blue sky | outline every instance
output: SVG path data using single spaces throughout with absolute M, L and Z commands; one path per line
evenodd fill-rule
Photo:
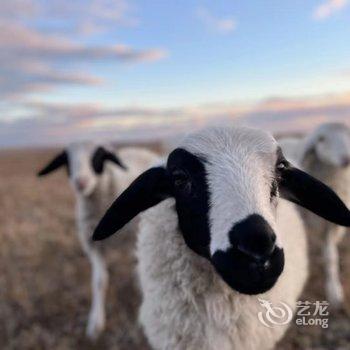
M 309 128 L 318 123 L 332 119 L 347 120 L 350 113 L 350 5 L 347 0 L 286 0 L 282 1 L 182 0 L 173 1 L 135 0 L 93 0 L 89 2 L 61 0 L 14 0 L 0 3 L 0 44 L 3 48 L 0 58 L 0 111 L 0 146 L 12 146 L 30 144 L 63 143 L 81 137 L 128 138 L 155 137 L 169 134 L 169 125 L 179 132 L 195 122 L 198 126 L 228 120 L 246 121 L 272 130 Z
M 350 15 L 346 10 L 325 21 L 313 21 L 311 14 L 318 1 L 309 1 L 306 7 L 304 1 L 233 1 L 227 0 L 214 2 L 182 1 L 171 2 L 163 1 L 161 6 L 154 1 L 152 6 L 142 3 L 144 25 L 141 35 L 139 31 L 120 33 L 134 45 L 166 47 L 169 52 L 168 58 L 151 66 L 138 66 L 126 71 L 124 67 L 118 67 L 116 84 L 125 87 L 122 97 L 131 102 L 135 99 L 133 88 L 139 88 L 143 96 L 136 97 L 139 102 L 154 104 L 200 103 L 205 101 L 258 99 L 274 95 L 329 92 L 329 87 L 319 81 L 331 79 L 349 66 L 350 50 L 347 40 L 350 36 Z M 221 33 L 200 19 L 198 15 L 199 9 L 205 9 L 218 18 L 233 18 L 238 24 L 232 31 Z

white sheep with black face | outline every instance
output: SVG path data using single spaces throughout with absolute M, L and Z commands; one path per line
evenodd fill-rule
M 296 138 L 293 142 L 284 140 L 280 141 L 287 158 L 290 154 L 300 166 L 306 171 L 331 187 L 342 199 L 348 205 L 350 205 L 350 128 L 341 123 L 328 123 L 322 125 L 302 140 Z M 344 299 L 344 295 L 339 273 L 339 260 L 338 245 L 346 232 L 345 228 L 329 223 L 319 217 L 307 212 L 302 212 L 308 229 L 314 233 L 323 235 L 326 243 L 324 246 L 324 261 L 326 273 L 326 291 L 327 297 L 333 307 L 338 309 L 342 306 Z
M 240 350 L 271 349 L 286 331 L 287 325 L 268 328 L 259 322 L 258 313 L 263 310 L 258 299 L 264 299 L 276 306 L 283 301 L 293 309 L 307 277 L 307 253 L 305 235 L 302 222 L 294 205 L 280 198 L 297 203 L 330 220 L 345 225 L 350 226 L 350 212 L 331 189 L 287 162 L 276 142 L 269 134 L 255 129 L 238 127 L 234 128 L 209 128 L 187 137 L 180 147 L 170 153 L 165 166 L 152 168 L 141 175 L 116 199 L 95 230 L 93 240 L 101 240 L 116 232 L 140 212 L 150 209 L 142 214 L 137 248 L 138 270 L 143 297 L 140 315 L 140 321 L 153 349 L 236 349 Z
M 139 148 L 122 148 L 117 152 L 110 146 L 102 146 L 92 142 L 77 142 L 70 145 L 39 172 L 38 176 L 44 176 L 63 166 L 67 169 L 71 186 L 74 191 L 76 199 L 76 217 L 78 238 L 91 264 L 92 274 L 91 286 L 92 290 L 92 303 L 86 333 L 92 339 L 96 339 L 105 328 L 105 297 L 108 285 L 108 270 L 101 250 L 102 246 L 91 245 L 90 237 L 99 220 L 113 200 L 123 190 L 143 171 L 152 165 L 158 157 L 153 152 Z M 135 229 L 135 222 L 129 229 Z

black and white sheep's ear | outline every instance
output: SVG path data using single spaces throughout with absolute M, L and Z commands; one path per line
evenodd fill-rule
M 280 171 L 280 196 L 309 210 L 319 216 L 333 223 L 348 227 L 350 226 L 350 211 L 336 193 L 329 187 L 320 181 L 311 176 L 305 172 L 293 166 L 286 161 Z
M 127 168 L 115 154 L 103 147 L 98 147 L 95 152 L 93 156 L 92 162 L 94 170 L 98 173 L 101 173 L 103 170 L 104 162 L 106 161 L 110 161 L 114 163 L 124 170 L 127 170 Z
M 105 155 L 105 159 L 110 161 L 116 164 L 123 169 L 126 170 L 128 169 L 122 161 L 114 154 L 108 151 L 106 151 Z
M 172 196 L 172 188 L 167 171 L 164 167 L 155 167 L 146 171 L 133 181 L 130 185 L 114 202 L 105 214 L 94 231 L 92 239 L 95 241 L 102 240 L 110 236 L 119 230 L 140 213 L 151 207 Z
M 68 157 L 66 151 L 63 151 L 57 155 L 40 171 L 37 174 L 39 177 L 44 176 L 58 169 L 63 166 L 68 166 Z

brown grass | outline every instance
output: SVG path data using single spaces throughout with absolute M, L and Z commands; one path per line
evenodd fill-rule
M 0 152 L 0 334 L 0 349 L 48 349 L 52 350 L 65 349 L 148 349 L 147 344 L 137 324 L 137 311 L 140 300 L 135 283 L 133 268 L 135 263 L 133 255 L 134 237 L 120 236 L 117 247 L 109 252 L 108 258 L 111 274 L 111 284 L 109 289 L 107 307 L 107 329 L 99 341 L 93 344 L 85 339 L 84 331 L 90 300 L 89 265 L 80 248 L 75 235 L 73 206 L 74 202 L 65 174 L 61 172 L 41 180 L 35 177 L 36 171 L 48 158 L 53 151 L 35 150 Z M 282 350 L 321 349 L 350 349 L 350 323 L 347 315 L 332 313 L 330 323 L 330 327 L 327 331 L 317 327 L 292 327 L 278 349 Z M 324 300 L 324 294 L 321 252 L 322 240 L 318 237 L 312 237 L 312 276 L 301 300 Z M 350 237 L 346 237 L 342 244 L 342 275 L 346 289 L 347 301 L 350 301 Z

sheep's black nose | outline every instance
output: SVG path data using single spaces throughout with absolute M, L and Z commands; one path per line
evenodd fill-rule
M 254 214 L 235 224 L 229 232 L 229 236 L 231 247 L 225 250 L 218 250 L 213 253 L 211 259 L 212 263 L 216 270 L 223 279 L 230 287 L 239 292 L 252 295 L 263 293 L 272 288 L 281 274 L 284 268 L 284 250 L 276 245 L 276 236 L 272 228 L 262 216 Z
M 275 249 L 276 245 L 276 236 L 273 230 L 266 220 L 261 215 L 254 214 L 234 225 L 229 234 L 231 245 L 249 257 L 262 268 L 264 268 L 266 261 L 271 255 Z

